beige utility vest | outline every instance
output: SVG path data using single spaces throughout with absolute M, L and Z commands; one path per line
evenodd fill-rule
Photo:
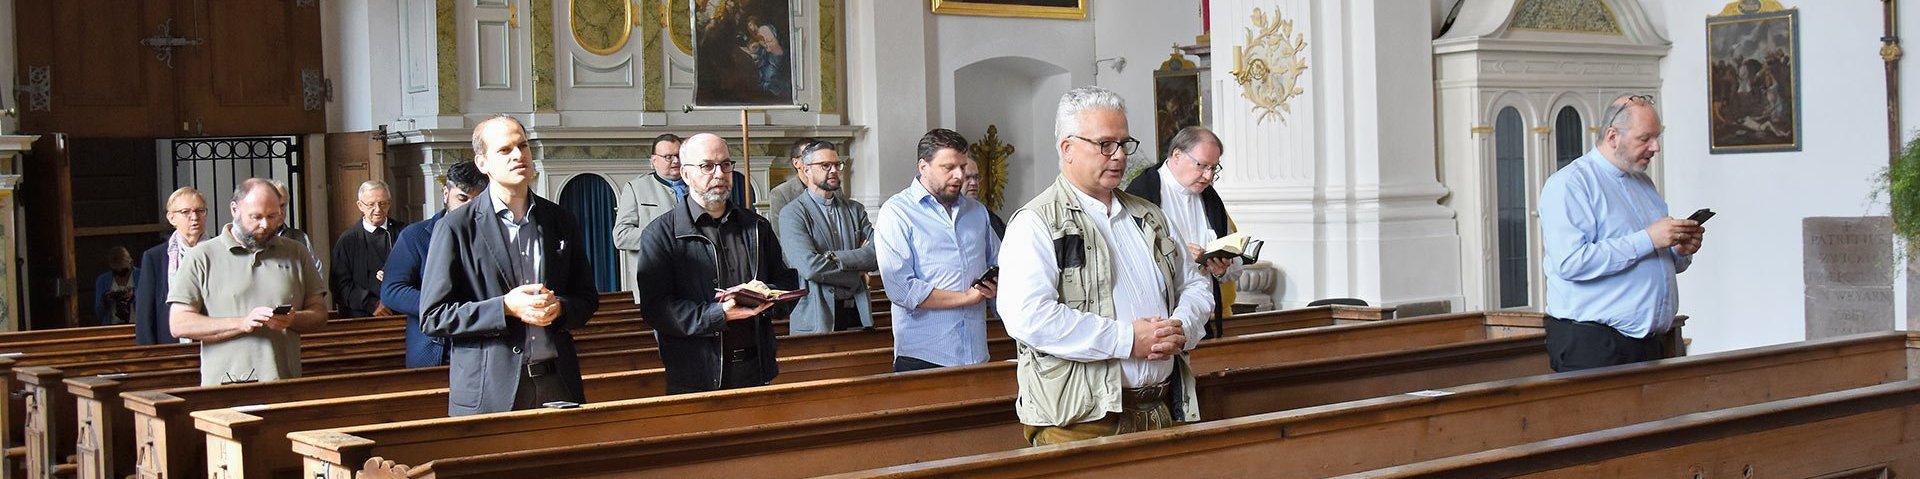
M 1122 410 L 1123 372 L 1120 359 L 1083 362 L 1054 357 L 1021 342 L 1017 344 L 1019 397 L 1015 408 L 1022 424 L 1038 426 L 1060 426 L 1096 420 Z M 1113 296 L 1115 277 L 1114 262 L 1105 238 L 1087 222 L 1102 221 L 1084 211 L 1072 185 L 1062 177 L 1021 209 L 1035 213 L 1049 229 L 1060 271 L 1055 283 L 1059 300 L 1071 309 L 1094 314 L 1111 321 L 1116 320 Z M 1142 231 L 1165 280 L 1164 295 L 1169 311 L 1178 306 L 1185 252 L 1172 238 L 1163 212 L 1150 202 L 1117 190 L 1115 196 Z M 1175 421 L 1189 422 L 1200 420 L 1194 380 L 1185 351 L 1174 357 L 1176 367 L 1169 379 L 1177 383 L 1170 385 L 1170 410 Z

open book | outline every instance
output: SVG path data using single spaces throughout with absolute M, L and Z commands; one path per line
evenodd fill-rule
M 1207 243 L 1204 248 L 1204 252 L 1196 262 L 1202 263 L 1214 258 L 1241 258 L 1250 263 L 1258 260 L 1263 241 L 1253 239 L 1243 233 L 1236 232 Z
M 738 306 L 749 307 L 756 307 L 762 304 L 770 302 L 778 303 L 797 300 L 807 295 L 809 291 L 805 288 L 789 291 L 770 288 L 764 284 L 756 281 L 724 289 L 715 289 L 714 301 L 724 301 L 729 298 L 733 299 Z

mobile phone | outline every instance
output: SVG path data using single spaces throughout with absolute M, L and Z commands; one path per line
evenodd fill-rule
M 283 315 L 290 314 L 293 310 L 293 306 L 289 305 L 281 305 L 276 307 L 273 311 L 273 315 Z
M 999 273 L 999 268 L 997 265 L 991 267 L 978 279 L 973 284 L 976 286 L 980 286 L 991 281 L 997 281 L 997 277 Z
M 578 408 L 581 404 L 569 401 L 551 401 L 542 404 L 543 407 L 555 409 L 567 409 Z
M 1698 210 L 1687 218 L 1700 224 L 1704 224 L 1716 214 L 1709 208 L 1703 208 Z

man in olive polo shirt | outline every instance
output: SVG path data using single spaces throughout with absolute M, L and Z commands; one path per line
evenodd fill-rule
M 175 336 L 201 341 L 201 385 L 297 378 L 301 375 L 300 334 L 317 330 L 326 324 L 327 282 L 310 261 L 309 253 L 300 243 L 276 235 L 283 223 L 280 195 L 268 181 L 250 177 L 234 191 L 230 209 L 234 220 L 217 236 L 200 243 L 181 256 L 179 269 L 169 289 L 170 325 Z M 291 306 L 293 311 L 276 315 L 277 306 Z

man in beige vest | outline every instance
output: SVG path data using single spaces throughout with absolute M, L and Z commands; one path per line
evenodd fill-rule
M 1135 153 L 1139 142 L 1129 135 L 1123 100 L 1113 92 L 1097 87 L 1082 87 L 1067 92 L 1057 105 L 1055 131 L 1062 174 L 1054 183 L 1014 214 L 1001 248 L 998 312 L 1009 335 L 1017 340 L 1019 397 L 1016 410 L 1031 444 L 1044 445 L 1159 428 L 1200 419 L 1186 353 L 1198 344 L 1213 305 L 1208 285 L 1170 234 L 1166 217 L 1155 205 L 1119 190 L 1128 155 Z

